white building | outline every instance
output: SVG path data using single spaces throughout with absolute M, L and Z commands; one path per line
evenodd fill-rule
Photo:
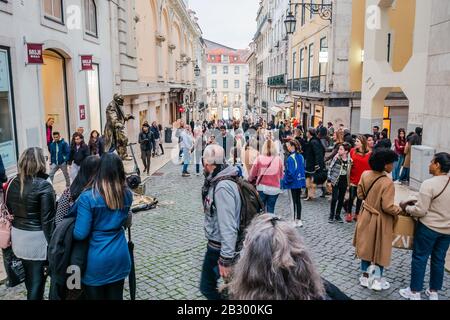
M 208 65 L 207 69 L 208 97 L 208 113 L 207 120 L 230 119 L 242 120 L 245 115 L 246 107 L 246 85 L 248 81 L 248 66 L 246 61 L 249 51 L 230 48 L 225 46 L 205 39 L 207 50 L 207 57 Z
M 55 0 L 40 0 L 38 1 L 0 1 L 0 152 L 8 171 L 15 171 L 18 156 L 26 147 L 39 146 L 46 149 L 46 122 L 49 117 L 55 118 L 54 131 L 59 131 L 64 139 L 70 140 L 70 135 L 80 126 L 85 127 L 85 135 L 94 129 L 101 131 L 104 124 L 104 109 L 111 99 L 113 94 L 114 75 L 112 70 L 111 35 L 110 23 L 103 23 L 110 20 L 110 10 L 114 5 L 111 1 L 78 0 L 67 1 Z M 27 56 L 26 43 L 42 44 L 43 64 L 26 64 Z M 81 55 L 92 55 L 93 71 L 81 71 Z

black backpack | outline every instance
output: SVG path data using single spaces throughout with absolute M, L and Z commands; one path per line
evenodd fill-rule
M 218 183 L 226 180 L 234 182 L 237 184 L 241 200 L 241 205 L 240 220 L 237 240 L 236 243 L 236 252 L 240 252 L 242 248 L 243 243 L 245 236 L 245 232 L 247 228 L 255 217 L 263 214 L 265 209 L 264 204 L 260 198 L 259 194 L 255 187 L 250 183 L 241 177 L 235 176 L 228 176 L 220 178 L 216 181 L 214 185 L 213 195 L 215 195 L 215 190 Z M 213 200 L 212 207 L 215 207 L 215 200 Z

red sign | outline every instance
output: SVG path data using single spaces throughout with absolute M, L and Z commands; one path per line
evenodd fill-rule
M 27 43 L 27 63 L 30 64 L 42 64 L 44 63 L 43 58 L 43 44 L 29 43 Z
M 81 105 L 80 104 L 79 109 L 80 120 L 85 120 L 86 118 L 86 114 L 85 105 Z
M 85 71 L 86 70 L 93 70 L 92 59 L 92 55 L 82 55 L 81 58 L 81 70 Z

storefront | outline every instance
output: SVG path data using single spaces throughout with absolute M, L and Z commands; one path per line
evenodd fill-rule
M 17 163 L 17 154 L 16 150 L 17 146 L 15 136 L 15 121 L 13 99 L 12 83 L 11 78 L 9 53 L 8 48 L 0 47 L 0 154 L 5 167 L 7 170 L 15 167 Z

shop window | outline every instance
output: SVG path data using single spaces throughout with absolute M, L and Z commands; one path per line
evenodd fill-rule
M 322 106 L 316 105 L 314 108 L 313 125 L 315 128 L 318 127 L 320 121 L 324 122 L 323 121 L 323 113 L 324 107 Z
M 93 36 L 97 37 L 97 12 L 96 5 L 94 0 L 85 0 L 84 3 L 84 11 L 85 25 L 86 33 Z
M 51 20 L 58 21 L 56 22 L 63 23 L 63 0 L 43 0 L 45 17 Z
M 383 129 L 387 129 L 388 131 L 388 136 L 390 139 L 391 129 L 391 122 L 390 111 L 390 107 L 386 106 L 384 107 L 383 122 Z
M 16 147 L 14 135 L 13 108 L 10 81 L 8 52 L 4 50 L 0 49 L 0 152 L 5 168 L 10 168 L 15 166 L 16 162 Z

